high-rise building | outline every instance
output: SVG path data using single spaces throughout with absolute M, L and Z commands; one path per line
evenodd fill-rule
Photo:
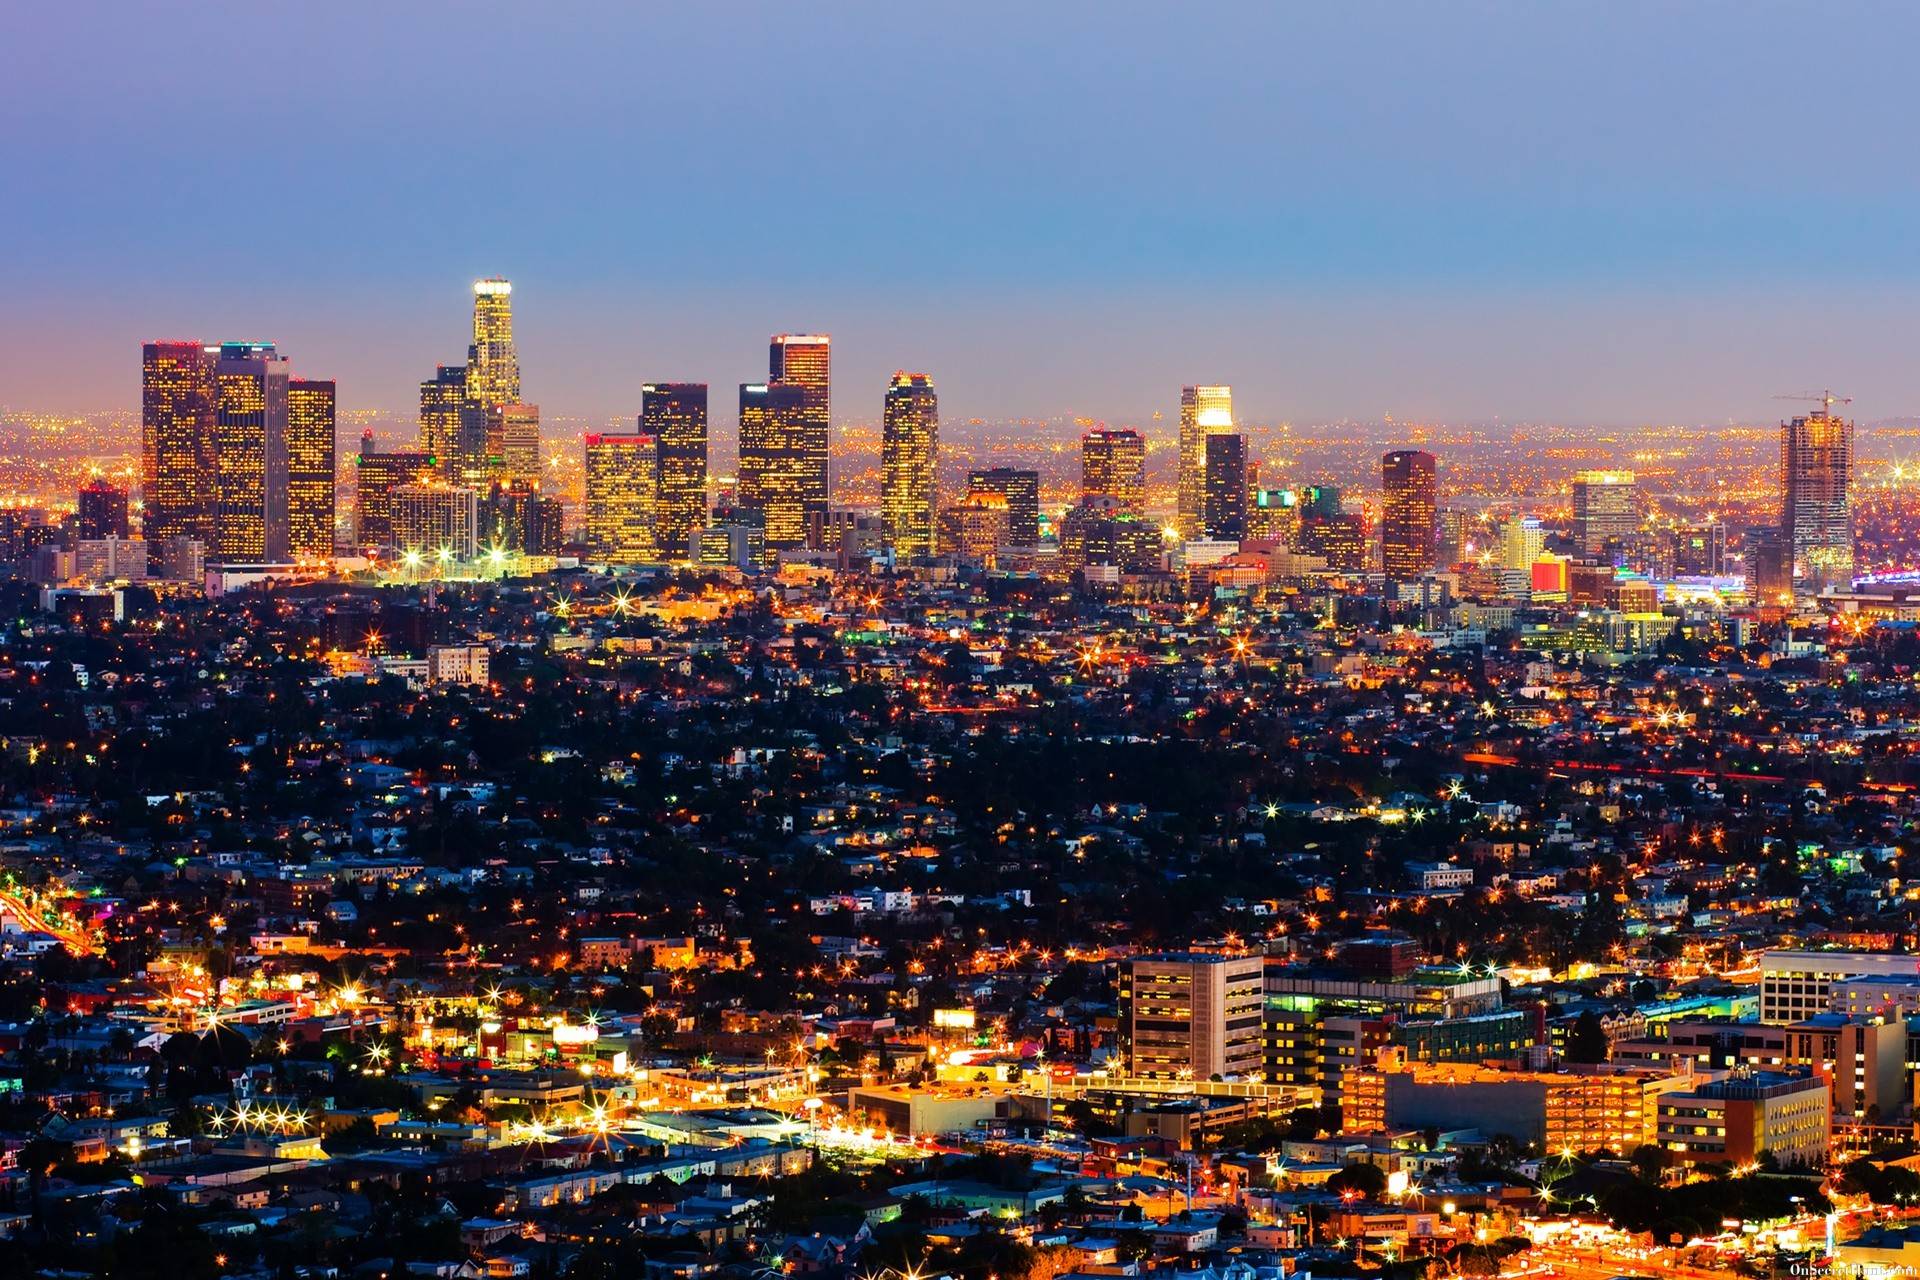
M 1084 433 L 1081 444 L 1082 502 L 1099 497 L 1111 498 L 1125 510 L 1143 513 L 1145 504 L 1145 440 L 1136 430 L 1099 427 Z
M 1206 439 L 1209 435 L 1234 431 L 1231 386 L 1219 385 L 1184 386 L 1181 393 L 1178 448 L 1176 528 L 1182 538 L 1197 538 L 1204 532 L 1204 511 L 1206 492 Z
M 142 455 L 143 533 L 150 541 L 183 536 L 204 542 L 212 538 L 215 469 L 213 455 L 216 396 L 214 371 L 219 350 L 199 341 L 145 343 L 142 350 Z
M 79 488 L 77 498 L 76 531 L 78 539 L 87 540 L 130 537 L 128 490 L 104 476 L 94 476 Z
M 741 384 L 739 393 L 738 496 L 741 505 L 764 512 L 766 545 L 773 548 L 794 547 L 804 544 L 813 486 L 807 392 L 802 385 L 776 382 L 759 384 Z
M 1065 514 L 1060 527 L 1060 561 L 1069 570 L 1082 570 L 1092 566 L 1110 566 L 1133 573 L 1158 569 L 1163 555 L 1163 533 L 1158 525 L 1109 496 L 1093 495 Z
M 289 552 L 297 560 L 329 559 L 333 556 L 336 514 L 336 385 L 330 380 L 289 379 L 287 394 L 287 468 L 286 497 Z
M 590 434 L 585 437 L 585 511 L 588 553 L 598 560 L 613 564 L 646 562 L 659 556 L 655 521 L 658 492 L 658 455 L 656 439 L 650 435 Z
M 799 481 L 804 523 L 808 519 L 823 520 L 829 505 L 829 445 L 831 414 L 831 380 L 830 337 L 823 334 L 781 334 L 770 338 L 769 383 L 799 387 L 804 393 L 795 423 Z M 778 542 L 770 521 L 768 534 L 770 542 Z
M 1829 587 L 1849 588 L 1854 570 L 1854 548 L 1850 494 L 1853 451 L 1853 422 L 1832 415 L 1830 399 L 1820 411 L 1782 423 L 1781 432 L 1784 497 L 1781 526 L 1800 590 L 1814 595 Z
M 1540 560 L 1544 547 L 1544 531 L 1538 518 L 1514 516 L 1501 529 L 1500 567 L 1509 571 L 1530 572 L 1533 565 Z
M 900 371 L 894 375 L 884 399 L 882 453 L 882 508 L 888 543 L 900 561 L 929 555 L 933 552 L 939 424 L 937 396 L 929 374 Z
M 503 480 L 537 480 L 540 475 L 540 411 L 538 405 L 513 403 L 491 406 L 486 412 L 486 465 L 493 478 Z
M 1573 535 L 1576 545 L 1583 554 L 1594 556 L 1605 554 L 1610 545 L 1617 550 L 1629 542 L 1638 530 L 1636 477 L 1632 471 L 1586 470 L 1576 474 L 1572 487 Z
M 221 344 L 215 369 L 216 405 L 214 426 L 215 506 L 213 537 L 207 554 L 217 563 L 282 563 L 291 558 L 287 500 L 289 362 L 269 343 L 228 342 Z
M 557 553 L 565 541 L 559 502 L 543 497 L 538 481 L 516 478 L 494 483 L 481 505 L 479 538 L 483 552 L 496 550 L 527 555 L 551 555 Z
M 1252 1079 L 1261 1075 L 1263 1062 L 1264 961 L 1259 955 L 1236 956 L 1208 953 L 1170 953 L 1135 957 L 1121 961 L 1119 987 L 1119 1032 L 1128 1076 L 1199 1081 L 1228 1077 Z
M 1748 531 L 1745 540 L 1746 591 L 1753 602 L 1771 606 L 1791 604 L 1793 593 L 1793 559 L 1785 532 L 1776 528 L 1755 528 Z
M 708 386 L 704 383 L 659 383 L 643 385 L 643 406 L 639 421 L 640 432 L 657 440 L 659 483 L 656 517 L 656 537 L 661 555 L 677 559 L 689 554 L 689 537 L 705 523 L 708 468 Z
M 1433 569 L 1436 562 L 1436 462 L 1433 454 L 1419 450 L 1395 450 L 1382 457 L 1382 510 L 1381 519 L 1382 563 L 1385 574 L 1392 580 L 1413 580 Z
M 1037 471 L 997 467 L 988 469 L 971 471 L 968 476 L 968 495 L 985 494 L 998 495 L 1005 500 L 1008 513 L 1007 546 L 1032 547 L 1039 543 L 1039 475 Z
M 1210 433 L 1204 439 L 1205 465 L 1202 529 L 1209 540 L 1237 542 L 1246 537 L 1248 485 L 1247 437 L 1238 433 Z
M 423 450 L 383 451 L 375 449 L 372 431 L 363 433 L 360 449 L 356 456 L 355 543 L 362 548 L 397 546 L 392 519 L 393 492 L 402 485 L 414 482 L 436 472 L 436 461 L 432 454 Z
M 479 493 L 470 487 L 450 484 L 440 477 L 425 477 L 396 487 L 392 492 L 391 515 L 395 544 L 410 567 L 432 569 L 450 562 L 473 560 L 478 550 L 479 514 Z
M 1009 533 L 1011 515 L 1007 498 L 1003 491 L 972 491 L 959 502 L 943 509 L 938 517 L 937 548 L 941 554 L 958 556 L 979 561 L 988 567 L 994 566 L 999 547 L 1017 545 Z
M 466 399 L 485 410 L 502 405 L 518 404 L 522 401 L 520 372 L 514 340 L 511 303 L 512 284 L 504 279 L 490 278 L 474 282 L 472 337 L 465 374 Z
M 1726 554 L 1726 526 L 1716 518 L 1703 523 L 1676 529 L 1672 535 L 1671 559 L 1674 572 L 1685 575 L 1717 576 L 1725 572 Z
M 419 442 L 421 451 L 432 456 L 443 473 L 451 469 L 460 443 L 462 411 L 467 402 L 466 388 L 467 370 L 461 366 L 438 365 L 433 378 L 420 383 Z

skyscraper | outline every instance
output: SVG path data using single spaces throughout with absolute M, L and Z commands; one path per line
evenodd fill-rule
M 543 496 L 537 480 L 516 478 L 494 484 L 481 504 L 479 535 L 483 550 L 498 550 L 527 555 L 554 555 L 564 542 L 559 503 Z
M 178 536 L 210 542 L 213 527 L 215 379 L 216 350 L 199 341 L 145 343 L 142 350 L 142 443 L 143 533 L 150 542 Z
M 393 489 L 391 511 L 394 540 L 410 567 L 433 569 L 452 561 L 471 561 L 478 551 L 479 495 L 472 487 L 451 484 L 438 476 L 420 478 Z
M 933 552 L 939 423 L 937 395 L 929 375 L 899 371 L 894 375 L 884 399 L 882 454 L 882 508 L 889 544 L 900 561 L 929 555 Z
M 77 496 L 76 525 L 77 538 L 84 540 L 97 540 L 111 537 L 125 539 L 130 533 L 128 491 L 101 474 L 91 478 L 79 488 Z
M 493 478 L 503 480 L 537 480 L 540 475 L 540 410 L 538 404 L 506 403 L 488 408 L 485 452 L 487 469 Z
M 823 334 L 781 334 L 770 338 L 769 383 L 799 387 L 805 392 L 796 422 L 800 466 L 798 473 L 803 527 L 808 517 L 823 521 L 829 506 L 829 444 L 831 413 L 830 337 Z M 770 523 L 768 541 L 778 543 Z
M 375 450 L 372 431 L 363 434 L 359 452 L 356 457 L 355 542 L 363 548 L 397 546 L 392 517 L 393 493 L 402 485 L 414 482 L 436 471 L 434 455 L 424 450 L 383 451 Z
M 465 387 L 467 398 L 484 409 L 521 402 L 521 382 L 513 331 L 510 282 L 504 279 L 490 278 L 474 282 L 473 332 L 466 368 Z
M 1382 508 L 1381 527 L 1383 567 L 1388 579 L 1405 580 L 1416 578 L 1430 571 L 1436 563 L 1436 463 L 1433 454 L 1418 450 L 1399 450 L 1386 453 L 1382 459 Z
M 1202 526 L 1205 537 L 1216 540 L 1238 542 L 1246 536 L 1248 484 L 1247 437 L 1237 433 L 1211 433 L 1204 438 L 1205 463 Z
M 1630 540 L 1638 529 L 1636 478 L 1632 471 L 1586 470 L 1576 474 L 1572 487 L 1573 538 L 1581 552 L 1590 556 L 1603 554 L 1610 542 L 1618 546 Z
M 585 437 L 585 509 L 588 550 L 595 559 L 614 564 L 645 562 L 658 556 L 655 517 L 658 492 L 658 444 L 652 435 L 590 434 Z
M 1000 467 L 970 472 L 968 478 L 968 495 L 997 495 L 1005 499 L 1007 510 L 1007 546 L 1033 547 L 1039 543 L 1039 476 L 1037 471 Z
M 801 385 L 776 382 L 740 385 L 738 495 L 741 504 L 764 513 L 766 545 L 774 548 L 799 546 L 804 543 L 814 478 L 807 392 Z
M 287 392 L 287 469 L 286 492 L 288 545 L 291 556 L 299 560 L 332 559 L 336 516 L 336 387 L 333 381 L 290 379 Z
M 444 472 L 452 470 L 460 439 L 462 411 L 467 401 L 466 389 L 467 371 L 463 366 L 439 365 L 433 378 L 420 383 L 419 440 L 421 450 L 433 457 L 438 467 Z
M 1176 528 L 1182 538 L 1195 538 L 1203 533 L 1205 499 L 1206 437 L 1212 434 L 1232 432 L 1233 426 L 1231 386 L 1222 385 L 1196 385 L 1182 388 L 1180 409 Z
M 1123 510 L 1138 513 L 1145 509 L 1145 441 L 1136 430 L 1099 427 L 1084 433 L 1081 445 L 1082 503 L 1101 497 L 1111 498 Z
M 1855 566 L 1850 496 L 1853 444 L 1853 422 L 1832 415 L 1830 398 L 1820 411 L 1781 424 L 1784 500 L 1780 527 L 1800 589 L 1814 595 L 1828 587 L 1849 587 Z
M 1502 526 L 1499 561 L 1502 569 L 1517 572 L 1530 571 L 1532 566 L 1540 560 L 1544 547 L 1544 531 L 1538 518 L 1514 516 Z
M 207 553 L 217 563 L 280 563 L 290 558 L 287 498 L 288 464 L 288 361 L 277 354 L 272 343 L 227 342 L 220 345 L 215 371 L 216 407 L 214 427 L 215 507 L 213 536 Z
M 689 555 L 689 540 L 694 530 L 705 524 L 708 465 L 708 386 L 704 383 L 659 383 L 643 385 L 643 406 L 639 421 L 640 432 L 657 440 L 659 487 L 656 515 L 656 537 L 661 554 L 675 560 Z

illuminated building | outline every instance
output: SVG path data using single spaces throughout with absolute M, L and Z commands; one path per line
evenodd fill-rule
M 215 510 L 213 537 L 207 553 L 215 562 L 250 564 L 286 562 L 291 557 L 287 501 L 288 461 L 288 361 L 276 353 L 272 343 L 227 342 L 220 345 L 215 369 L 216 403 L 214 430 Z
M 1302 552 L 1323 557 L 1331 569 L 1345 573 L 1361 572 L 1366 569 L 1368 551 L 1363 520 L 1359 515 L 1345 512 L 1339 488 L 1332 486 L 1309 486 L 1300 493 L 1300 514 L 1297 526 L 1297 549 Z
M 1876 978 L 1910 980 L 1920 976 L 1920 957 L 1886 952 L 1799 950 L 1774 949 L 1763 952 L 1760 959 L 1760 1020 L 1772 1024 L 1792 1024 L 1830 1011 L 1834 1006 L 1834 990 L 1851 979 Z
M 521 403 L 521 382 L 513 331 L 510 282 L 503 279 L 491 278 L 475 282 L 471 344 L 469 348 L 464 387 L 466 400 L 484 409 Z
M 1530 573 L 1534 563 L 1538 561 L 1544 548 L 1544 534 L 1540 521 L 1532 517 L 1513 517 L 1502 527 L 1499 565 L 1506 570 Z
M 329 559 L 333 556 L 336 512 L 336 389 L 334 381 L 290 379 L 287 392 L 287 458 L 286 503 L 289 553 L 297 560 Z
M 80 538 L 74 546 L 75 576 L 95 582 L 122 581 L 144 581 L 150 575 L 149 547 L 144 540 L 111 535 L 98 538 Z
M 829 506 L 829 442 L 831 415 L 831 362 L 830 337 L 823 334 L 780 334 L 769 339 L 769 384 L 801 388 L 803 395 L 790 427 L 795 436 L 791 446 L 797 450 L 796 468 L 803 528 L 808 518 L 823 518 Z M 768 534 L 770 543 L 780 544 L 785 534 L 776 532 L 770 512 Z
M 419 432 L 420 450 L 436 459 L 443 469 L 451 468 L 460 443 L 462 411 L 466 404 L 466 386 L 467 372 L 464 367 L 439 365 L 434 377 L 420 383 Z
M 1248 510 L 1248 538 L 1276 543 L 1289 548 L 1296 543 L 1300 512 L 1297 493 L 1288 489 L 1275 489 L 1255 486 Z
M 992 468 L 969 472 L 967 486 L 969 495 L 982 494 L 997 495 L 1005 500 L 1008 514 L 1007 546 L 1033 546 L 1039 542 L 1039 476 L 1037 471 L 1008 468 Z
M 537 481 L 516 478 L 494 484 L 481 503 L 479 541 L 483 552 L 494 549 L 530 555 L 552 555 L 559 551 L 565 540 L 560 503 L 544 496 Z
M 1002 546 L 1017 545 L 1010 534 L 1011 512 L 1005 494 L 1000 492 L 976 491 L 941 511 L 938 526 L 938 549 L 940 553 L 979 561 L 989 567 L 993 566 L 997 550 Z
M 1100 427 L 1089 431 L 1081 437 L 1081 501 L 1102 497 L 1111 498 L 1127 511 L 1143 512 L 1145 504 L 1145 440 L 1136 430 Z
M 1674 571 L 1678 574 L 1689 575 L 1719 576 L 1726 571 L 1727 550 L 1725 525 L 1716 519 L 1702 524 L 1683 528 L 1673 532 L 1671 554 Z
M 1237 433 L 1212 433 L 1205 437 L 1205 487 L 1202 523 L 1206 538 L 1216 540 L 1237 542 L 1245 537 L 1248 489 L 1247 482 L 1247 437 Z
M 1479 528 L 1469 512 L 1450 508 L 1439 510 L 1437 517 L 1437 564 L 1450 568 L 1471 557 L 1477 549 L 1475 539 Z
M 899 371 L 894 376 L 884 399 L 882 453 L 882 509 L 889 544 L 901 562 L 928 555 L 933 551 L 939 421 L 937 396 L 929 375 Z
M 128 494 L 126 489 L 103 476 L 95 476 L 80 487 L 77 497 L 76 532 L 79 539 L 127 538 L 130 532 Z
M 513 403 L 493 406 L 488 409 L 485 448 L 488 468 L 498 480 L 537 480 L 540 475 L 540 411 L 538 405 Z
M 1065 514 L 1060 526 L 1060 560 L 1070 571 L 1103 565 L 1115 566 L 1132 573 L 1159 569 L 1165 547 L 1161 527 L 1107 495 L 1093 495 Z
M 208 542 L 213 530 L 215 378 L 217 350 L 199 342 L 157 342 L 142 345 L 142 459 L 143 531 L 150 541 L 180 536 Z
M 658 451 L 654 436 L 637 434 L 590 434 L 585 437 L 585 520 L 588 551 L 595 559 L 611 564 L 646 562 L 658 557 L 655 520 L 658 492 Z
M 656 517 L 656 539 L 663 554 L 673 559 L 687 554 L 691 533 L 705 522 L 708 466 L 708 388 L 706 383 L 659 383 L 643 385 L 643 406 L 639 421 L 639 431 L 657 440 L 659 483 Z
M 1206 438 L 1213 433 L 1230 433 L 1233 429 L 1231 386 L 1222 385 L 1182 387 L 1178 447 L 1176 528 L 1182 538 L 1200 537 L 1204 530 L 1204 512 L 1206 493 Z
M 399 486 L 392 491 L 391 516 L 395 544 L 411 567 L 429 571 L 448 561 L 473 560 L 478 547 L 479 495 L 473 488 L 449 484 L 443 478 L 421 478 Z
M 714 510 L 709 520 L 693 532 L 689 557 L 697 564 L 716 567 L 728 567 L 748 571 L 764 566 L 767 557 L 764 513 L 756 509 L 741 507 L 722 507 Z
M 1750 598 L 1756 603 L 1770 605 L 1791 604 L 1793 594 L 1793 560 L 1785 532 L 1774 528 L 1757 528 L 1747 531 L 1745 553 L 1747 590 Z
M 1206 953 L 1171 953 L 1136 957 L 1121 961 L 1118 990 L 1119 1030 L 1126 1074 L 1132 1077 L 1205 1081 L 1215 1077 L 1253 1079 L 1261 1076 L 1264 1057 L 1264 959 L 1260 955 L 1240 956 Z
M 1853 422 L 1831 415 L 1831 400 L 1822 410 L 1781 424 L 1783 499 L 1781 528 L 1793 562 L 1795 578 L 1803 590 L 1814 595 L 1829 587 L 1850 587 L 1855 564 L 1850 494 L 1853 453 Z
M 380 451 L 374 448 L 372 432 L 363 433 L 360 450 L 356 456 L 355 541 L 361 547 L 395 546 L 392 518 L 392 493 L 400 486 L 422 478 L 437 471 L 437 462 L 432 454 L 420 450 Z
M 1418 578 L 1435 567 L 1437 555 L 1436 536 L 1436 463 L 1433 454 L 1419 450 L 1395 450 L 1382 457 L 1382 489 L 1381 528 L 1382 563 L 1385 574 L 1392 581 Z
M 158 576 L 171 581 L 197 583 L 204 577 L 205 547 L 200 539 L 174 535 L 157 543 L 148 540 L 150 560 L 157 559 Z
M 1589 470 L 1580 472 L 1574 477 L 1572 489 L 1573 535 L 1576 546 L 1586 555 L 1599 555 L 1607 551 L 1610 543 L 1616 548 L 1626 545 L 1638 529 L 1636 476 L 1630 471 Z
M 783 383 L 740 385 L 738 493 L 740 504 L 763 512 L 767 545 L 771 547 L 797 547 L 805 543 L 812 488 L 811 434 L 805 388 Z
M 1831 1111 L 1828 1086 L 1819 1074 L 1793 1075 L 1780 1072 L 1740 1072 L 1658 1098 L 1656 1142 L 1683 1163 L 1748 1164 L 1766 1153 L 1785 1166 L 1823 1167 L 1827 1162 Z

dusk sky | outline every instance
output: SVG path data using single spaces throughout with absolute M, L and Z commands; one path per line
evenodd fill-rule
M 338 378 L 342 409 L 382 406 L 409 416 L 419 378 L 463 356 L 470 280 L 511 276 L 527 396 L 552 416 L 632 414 L 649 378 L 712 382 L 716 421 L 732 420 L 732 383 L 764 377 L 766 335 L 788 329 L 834 334 L 836 416 L 876 417 L 886 374 L 900 366 L 933 373 L 947 418 L 1077 413 L 1126 422 L 1174 409 L 1182 382 L 1230 381 L 1249 420 L 1541 418 L 1598 422 L 1766 420 L 1781 414 L 1771 395 L 1835 385 L 1864 420 L 1920 412 L 1920 249 L 1913 65 L 1920 11 L 1894 4 L 1024 3 L 14 5 L 1 84 L 6 305 L 0 309 L 0 405 L 75 411 L 138 406 L 138 342 L 159 337 L 272 338 L 305 376 Z

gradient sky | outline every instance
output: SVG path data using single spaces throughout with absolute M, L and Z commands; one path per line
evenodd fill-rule
M 717 420 L 731 420 L 732 383 L 764 376 L 767 334 L 826 329 L 836 338 L 836 414 L 876 416 L 886 373 L 902 365 L 933 373 L 948 417 L 1078 413 L 1126 422 L 1174 408 L 1182 381 L 1232 381 L 1243 417 L 1695 422 L 1776 418 L 1772 395 L 1830 384 L 1853 394 L 1862 419 L 1920 413 L 1920 173 L 1914 69 L 1920 10 L 1905 4 L 1316 2 L 726 3 L 130 3 L 15 6 L 0 81 L 1 405 L 70 411 L 137 405 L 138 342 L 155 337 L 271 337 L 306 375 L 340 379 L 342 407 L 410 408 L 419 378 L 464 354 L 468 281 L 495 272 L 513 278 L 526 392 L 553 416 L 631 414 L 647 379 L 710 381 Z

